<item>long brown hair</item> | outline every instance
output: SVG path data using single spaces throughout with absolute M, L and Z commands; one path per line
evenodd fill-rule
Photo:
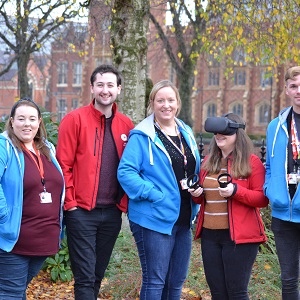
M 240 128 L 237 129 L 235 147 L 232 153 L 229 158 L 232 162 L 230 171 L 231 175 L 235 178 L 247 178 L 251 174 L 252 170 L 250 163 L 250 156 L 253 152 L 253 144 L 250 138 L 246 133 L 244 129 Z M 221 169 L 221 164 L 222 154 L 221 150 L 217 145 L 215 138 L 212 138 L 209 148 L 210 149 L 208 157 L 206 161 L 202 164 L 201 168 L 208 171 L 211 174 L 218 174 Z M 237 123 L 245 124 L 245 121 L 239 116 L 232 113 L 228 113 L 225 117 Z
M 49 148 L 45 143 L 47 136 L 46 130 L 43 121 L 40 109 L 39 109 L 38 105 L 29 98 L 22 98 L 14 104 L 11 110 L 10 116 L 6 123 L 5 128 L 7 132 L 8 136 L 11 140 L 13 144 L 19 151 L 23 151 L 22 144 L 22 143 L 15 134 L 12 125 L 12 120 L 15 116 L 16 109 L 21 106 L 28 106 L 32 107 L 36 109 L 38 113 L 38 117 L 41 121 L 39 125 L 39 127 L 35 137 L 34 138 L 34 142 L 37 149 L 38 150 L 47 157 L 48 160 L 51 161 L 50 152 Z

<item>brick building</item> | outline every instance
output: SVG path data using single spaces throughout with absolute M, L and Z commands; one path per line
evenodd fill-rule
M 271 119 L 275 117 L 282 108 L 289 105 L 286 100 L 284 89 L 284 81 L 283 77 L 286 70 L 283 66 L 276 70 L 277 77 L 266 77 L 266 68 L 245 64 L 239 52 L 236 61 L 241 62 L 235 67 L 231 78 L 226 79 L 224 67 L 205 54 L 198 59 L 197 69 L 198 73 L 195 79 L 192 100 L 192 115 L 194 122 L 194 133 L 202 133 L 205 119 L 209 116 L 218 116 L 231 111 L 243 116 L 247 124 L 247 133 L 253 135 L 265 135 L 266 126 Z M 37 96 L 36 87 L 38 81 L 44 84 L 43 96 L 33 97 L 37 102 L 45 105 L 46 109 L 57 114 L 58 122 L 68 112 L 80 106 L 88 104 L 91 100 L 90 81 L 90 75 L 96 66 L 103 63 L 111 63 L 111 52 L 109 40 L 109 23 L 102 6 L 93 1 L 94 6 L 90 8 L 89 24 L 71 23 L 66 27 L 64 39 L 52 43 L 49 77 L 43 80 L 37 75 L 32 79 L 34 95 Z M 183 79 L 177 78 L 170 62 L 157 37 L 154 26 L 150 22 L 148 37 L 149 46 L 148 57 L 148 77 L 155 83 L 162 79 L 169 79 L 178 85 L 178 81 Z M 0 89 L 0 113 L 5 111 L 4 106 L 11 107 L 11 99 L 4 105 L 4 99 L 8 89 L 9 83 L 13 84 L 16 80 L 12 75 L 6 74 L 10 77 L 6 84 L 6 88 L 2 85 Z M 163 23 L 164 15 L 158 10 L 154 12 Z M 165 25 L 165 30 L 170 30 Z

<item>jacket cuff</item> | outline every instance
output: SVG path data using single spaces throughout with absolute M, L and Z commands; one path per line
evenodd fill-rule
M 234 187 L 233 192 L 231 196 L 232 197 L 236 194 L 237 190 L 237 184 L 235 183 L 233 183 Z

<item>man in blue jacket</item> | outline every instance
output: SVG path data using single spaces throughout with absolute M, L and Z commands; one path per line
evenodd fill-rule
M 264 187 L 266 196 L 269 198 L 272 210 L 272 230 L 274 234 L 277 252 L 281 269 L 282 295 L 282 300 L 299 300 L 299 268 L 300 246 L 300 188 L 298 191 L 298 184 L 300 180 L 300 147 L 298 130 L 300 133 L 300 66 L 296 66 L 288 69 L 285 75 L 285 86 L 286 94 L 291 101 L 292 105 L 284 109 L 280 112 L 278 117 L 271 121 L 267 130 L 266 180 Z

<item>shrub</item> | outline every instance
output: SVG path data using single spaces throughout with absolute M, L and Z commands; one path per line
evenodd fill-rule
M 47 139 L 56 146 L 57 145 L 58 133 L 58 128 L 59 124 L 56 122 L 52 121 L 52 119 L 55 115 L 55 114 L 48 112 L 42 112 L 42 116 L 44 124 L 46 129 L 47 135 Z
M 60 280 L 64 282 L 73 280 L 72 279 L 72 273 L 70 265 L 69 253 L 66 238 L 64 238 L 61 243 L 61 248 L 58 253 L 57 253 L 53 256 L 47 258 L 45 262 L 42 269 L 47 271 L 50 275 L 51 280 L 55 282 L 59 280 Z

